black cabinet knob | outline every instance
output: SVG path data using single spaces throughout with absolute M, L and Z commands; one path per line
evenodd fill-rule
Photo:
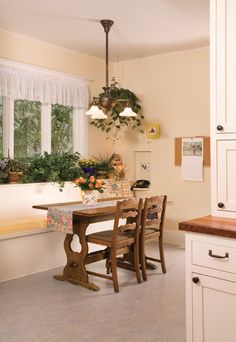
M 192 279 L 193 283 L 197 284 L 198 282 L 199 284 L 200 279 L 197 277 L 193 277 Z
M 223 130 L 223 126 L 219 125 L 217 125 L 217 129 L 218 131 L 222 131 Z
M 224 207 L 224 203 L 220 202 L 219 201 L 218 206 L 219 208 L 223 208 Z

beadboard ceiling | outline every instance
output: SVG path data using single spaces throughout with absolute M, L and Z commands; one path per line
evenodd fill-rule
M 17 33 L 97 57 L 104 58 L 105 50 L 105 34 L 100 23 L 100 19 L 111 19 L 115 22 L 109 34 L 110 48 L 110 59 L 114 61 L 144 57 L 167 52 L 203 47 L 209 45 L 209 0 L 0 0 L 0 29 Z

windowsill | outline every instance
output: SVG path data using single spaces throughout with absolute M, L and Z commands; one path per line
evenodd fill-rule
M 32 183 L 5 183 L 1 184 L 0 182 L 0 186 L 5 186 L 3 187 L 11 186 L 9 187 L 18 186 L 30 186 L 35 185 L 35 186 L 39 185 L 40 186 L 47 185 L 49 184 L 58 186 L 59 189 L 59 184 L 55 182 L 42 182 L 38 183 L 34 182 Z M 73 182 L 71 181 L 67 181 L 66 180 L 65 185 L 68 184 L 73 184 Z

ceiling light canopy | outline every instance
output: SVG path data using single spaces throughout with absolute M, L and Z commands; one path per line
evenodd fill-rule
M 104 29 L 106 38 L 105 52 L 106 56 L 106 84 L 103 88 L 104 92 L 97 97 L 93 97 L 93 101 L 92 101 L 90 109 L 86 113 L 86 115 L 91 115 L 91 119 L 105 119 L 109 117 L 105 114 L 113 109 L 118 102 L 120 103 L 124 103 L 123 111 L 119 115 L 122 117 L 133 117 L 138 116 L 132 109 L 128 99 L 124 99 L 116 98 L 112 97 L 110 91 L 111 89 L 108 84 L 109 80 L 109 60 L 108 35 L 111 28 L 114 22 L 111 20 L 106 19 L 100 21 Z

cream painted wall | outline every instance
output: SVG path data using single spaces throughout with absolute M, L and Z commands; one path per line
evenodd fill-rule
M 152 193 L 167 194 L 169 200 L 174 202 L 167 207 L 166 229 L 178 230 L 178 222 L 187 219 L 209 214 L 210 210 L 210 168 L 204 168 L 204 182 L 185 182 L 181 180 L 181 167 L 174 167 L 174 138 L 183 136 L 210 135 L 209 90 L 209 48 L 198 49 L 121 62 L 114 65 L 114 72 L 123 87 L 132 90 L 141 99 L 144 114 L 147 122 L 158 122 L 161 126 L 161 139 L 149 142 L 143 137 L 137 137 L 137 134 L 126 134 L 121 143 L 115 145 L 104 139 L 104 135 L 91 129 L 90 150 L 96 146 L 95 141 L 101 141 L 97 150 L 116 151 L 121 154 L 129 170 L 129 177 L 133 176 L 134 150 L 150 150 L 152 154 Z

